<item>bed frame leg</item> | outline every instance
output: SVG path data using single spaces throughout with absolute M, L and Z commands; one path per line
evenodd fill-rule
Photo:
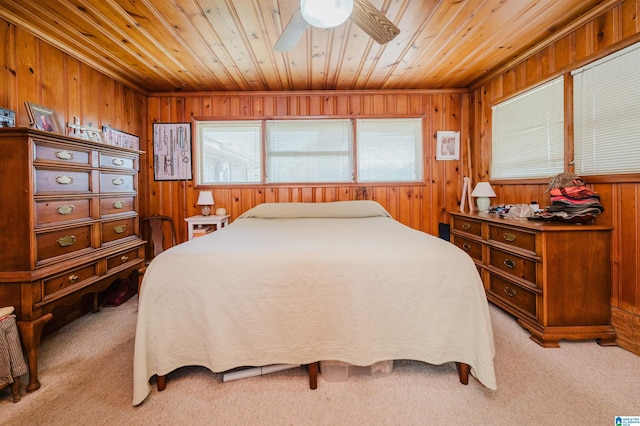
M 315 362 L 308 365 L 309 383 L 310 389 L 314 390 L 317 389 L 318 368 L 319 364 L 318 362 Z
M 166 375 L 157 375 L 157 385 L 158 391 L 162 391 L 166 389 Z
M 469 372 L 470 368 L 468 364 L 464 363 L 456 362 L 456 367 L 458 372 L 460 383 L 464 385 L 468 385 L 469 376 Z

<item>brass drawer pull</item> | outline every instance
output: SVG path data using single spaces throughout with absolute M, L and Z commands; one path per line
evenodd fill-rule
M 72 160 L 74 157 L 73 153 L 71 153 L 65 150 L 61 151 L 57 151 L 56 154 L 55 154 L 58 159 L 65 160 Z
M 112 181 L 113 185 L 119 186 L 125 183 L 125 180 L 121 178 L 114 178 Z
M 73 213 L 75 209 L 75 206 L 73 205 L 64 205 L 57 207 L 57 209 L 56 209 L 59 215 L 69 215 Z
M 505 287 L 504 290 L 505 293 L 510 297 L 514 297 L 517 293 L 517 291 L 509 287 Z
M 503 237 L 506 241 L 511 242 L 515 241 L 516 237 L 516 235 L 512 233 L 505 233 L 504 232 Z
M 118 234 L 124 233 L 126 230 L 127 226 L 123 224 L 119 225 L 117 225 L 113 227 L 113 230 Z
M 464 243 L 462 246 L 462 247 L 465 251 L 469 251 L 471 248 L 471 247 L 468 243 Z
M 121 259 L 122 263 L 124 263 L 128 261 L 129 257 L 127 255 L 123 255 L 122 257 L 121 255 Z
M 55 179 L 58 184 L 64 185 L 68 185 L 73 183 L 73 178 L 69 176 L 65 175 L 61 175 L 63 176 L 59 176 Z
M 76 236 L 74 235 L 68 235 L 58 239 L 57 241 L 61 247 L 65 247 L 73 245 L 76 241 Z
M 68 281 L 71 283 L 75 283 L 78 280 L 79 276 L 73 274 L 68 277 Z
M 469 230 L 471 227 L 472 226 L 468 223 L 463 223 L 462 225 L 462 229 L 465 230 Z
M 515 266 L 515 262 L 510 259 L 505 259 L 503 263 L 504 263 L 505 266 L 511 269 L 514 269 L 516 265 Z
M 113 159 L 112 162 L 113 165 L 118 166 L 123 166 L 124 164 L 124 160 L 120 159 Z
M 117 201 L 112 204 L 113 208 L 117 209 L 121 209 L 124 208 L 125 204 L 124 202 L 119 200 L 120 201 Z

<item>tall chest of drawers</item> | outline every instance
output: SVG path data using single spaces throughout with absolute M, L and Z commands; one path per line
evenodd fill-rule
M 561 339 L 573 340 L 596 339 L 602 345 L 614 345 L 616 336 L 610 322 L 611 308 L 611 228 L 606 226 L 551 223 L 514 219 L 502 219 L 497 214 L 482 213 L 470 214 L 451 212 L 451 242 L 468 253 L 474 260 L 483 280 L 488 300 L 514 316 L 519 324 L 531 332 L 531 339 L 545 347 L 558 347 Z
M 38 390 L 37 359 L 40 340 L 45 324 L 65 306 L 72 306 L 83 298 L 92 298 L 93 310 L 98 311 L 98 293 L 106 289 L 118 278 L 125 279 L 144 265 L 144 243 L 140 238 L 137 208 L 138 167 L 140 151 L 125 149 L 42 131 L 22 128 L 2 128 L 0 132 L 0 198 L 3 204 L 0 219 L 0 305 L 14 307 L 29 364 L 30 377 L 27 391 Z

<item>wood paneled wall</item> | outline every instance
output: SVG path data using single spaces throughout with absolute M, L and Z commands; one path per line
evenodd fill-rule
M 214 117 L 218 119 L 250 117 L 297 117 L 368 116 L 387 117 L 424 116 L 424 183 L 413 185 L 305 185 L 212 186 L 216 207 L 225 207 L 232 219 L 261 202 L 314 202 L 361 199 L 373 199 L 380 202 L 396 219 L 411 227 L 436 235 L 439 222 L 449 221 L 445 210 L 457 208 L 462 180 L 462 161 L 435 161 L 436 132 L 440 130 L 461 131 L 462 140 L 467 139 L 468 119 L 468 96 L 466 91 L 452 90 L 448 91 L 386 91 L 366 92 L 344 91 L 202 93 L 198 94 L 151 94 L 148 103 L 148 134 L 152 134 L 153 122 L 191 122 L 193 117 Z M 196 203 L 199 188 L 194 188 L 194 181 L 153 181 L 152 155 L 146 155 L 142 165 L 145 169 L 142 173 L 149 195 L 142 210 L 151 215 L 163 214 L 173 217 L 178 227 L 180 241 L 185 241 L 186 231 L 184 218 L 199 213 Z M 153 153 L 152 141 L 147 141 L 146 152 Z
M 74 117 L 79 117 L 81 125 L 98 128 L 105 125 L 139 136 L 146 140 L 146 95 L 126 87 L 20 28 L 0 19 L 0 45 L 4 47 L 0 59 L 2 65 L 0 83 L 0 106 L 16 111 L 17 126 L 28 127 L 29 121 L 24 102 L 32 102 L 55 110 L 63 130 Z
M 472 157 L 476 174 L 475 180 L 488 178 L 491 154 L 491 106 L 518 93 L 564 73 L 570 83 L 570 71 L 607 54 L 640 40 L 640 24 L 637 18 L 640 11 L 640 0 L 626 0 L 591 21 L 564 35 L 518 63 L 472 89 L 470 96 L 470 115 L 472 146 Z M 613 266 L 612 319 L 621 346 L 640 354 L 640 173 L 633 179 L 627 179 L 623 182 L 616 181 L 615 177 L 595 178 L 591 179 L 592 188 L 599 193 L 606 212 L 597 218 L 597 223 L 614 226 L 612 262 Z M 531 200 L 538 200 L 542 206 L 549 205 L 548 185 L 548 181 L 526 184 L 507 183 L 494 185 L 499 203 L 527 203 Z M 572 139 L 570 126 L 567 130 L 567 138 Z M 571 114 L 565 120 L 570 123 Z

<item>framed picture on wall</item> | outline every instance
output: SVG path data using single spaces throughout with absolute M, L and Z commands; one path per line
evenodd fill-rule
M 192 180 L 191 132 L 191 127 L 190 123 L 153 123 L 154 178 L 159 181 L 166 180 Z
M 460 157 L 460 131 L 437 131 L 436 156 L 436 160 L 458 160 Z
M 36 104 L 29 102 L 25 102 L 25 106 L 29 117 L 31 127 L 41 130 L 60 134 L 64 134 L 64 133 L 55 110 Z

